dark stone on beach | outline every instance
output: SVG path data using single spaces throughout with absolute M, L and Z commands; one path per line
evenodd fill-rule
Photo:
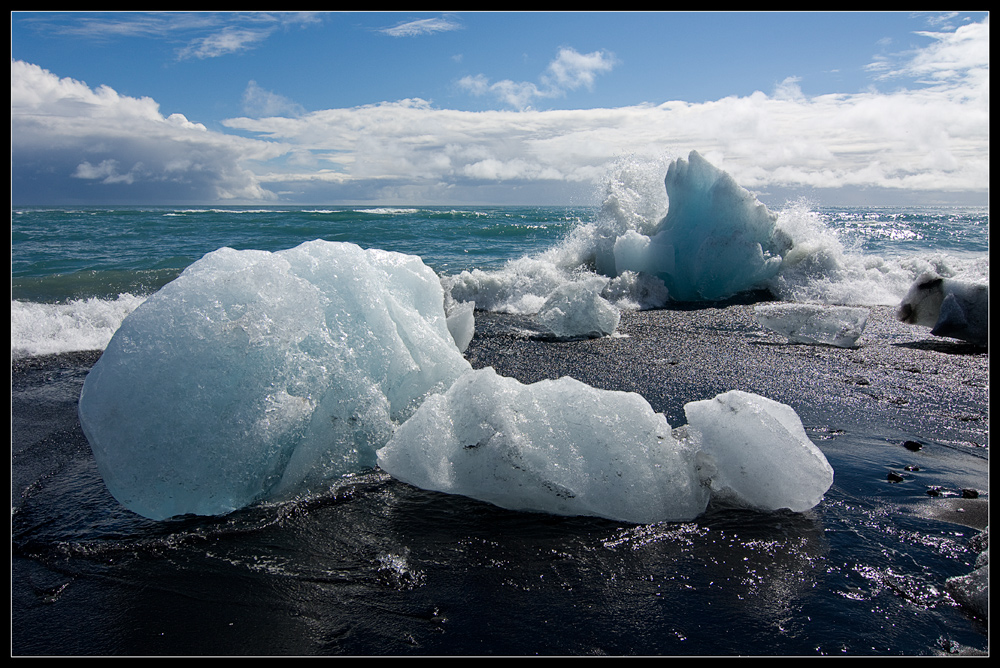
M 974 498 L 978 498 L 979 494 L 977 490 L 968 488 L 964 488 L 962 491 L 962 497 L 969 499 Z
M 901 482 L 905 479 L 901 474 L 891 471 L 887 474 L 887 480 L 891 483 L 896 483 Z
M 903 446 L 912 451 L 919 451 L 923 447 L 921 443 L 911 440 L 907 440 L 903 442 Z
M 942 496 L 944 492 L 940 487 L 935 486 L 928 489 L 926 493 L 930 496 L 934 497 L 938 497 Z
M 904 467 L 904 470 L 911 472 L 915 472 L 920 470 L 919 466 L 915 465 L 908 465 Z
M 975 569 L 967 575 L 949 578 L 945 584 L 945 588 L 958 604 L 975 616 L 988 621 L 989 597 L 988 533 L 988 527 L 969 540 L 969 549 L 979 554 L 974 564 Z
M 969 548 L 978 554 L 988 550 L 988 539 L 989 532 L 987 526 L 981 532 L 974 536 L 969 541 Z

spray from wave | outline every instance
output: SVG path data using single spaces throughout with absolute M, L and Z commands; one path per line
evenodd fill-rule
M 593 220 L 582 220 L 558 243 L 544 252 L 517 257 L 498 270 L 475 269 L 443 278 L 443 283 L 453 299 L 459 302 L 474 301 L 477 309 L 522 314 L 536 314 L 548 297 L 561 287 L 570 284 L 591 281 L 595 275 L 607 278 L 602 294 L 620 308 L 657 308 L 667 304 L 667 291 L 661 280 L 632 271 L 616 272 L 614 256 L 614 243 L 628 232 L 649 235 L 667 212 L 667 199 L 663 184 L 663 176 L 669 163 L 668 159 L 640 159 L 629 155 L 611 165 L 600 186 L 601 205 Z
M 604 278 L 603 297 L 621 309 L 662 308 L 672 301 L 717 301 L 749 290 L 766 289 L 778 300 L 808 303 L 864 306 L 897 305 L 917 276 L 925 272 L 988 283 L 988 258 L 965 258 L 941 253 L 887 258 L 862 252 L 858 241 L 829 226 L 828 221 L 804 200 L 791 202 L 773 213 L 727 175 L 693 151 L 687 159 L 625 157 L 612 164 L 602 185 L 600 209 L 593 220 L 581 221 L 562 241 L 546 251 L 512 260 L 499 270 L 472 270 L 442 279 L 455 302 L 474 301 L 478 309 L 524 314 L 536 314 L 556 288 Z
M 94 298 L 73 300 L 64 304 L 53 304 L 26 302 L 11 300 L 11 359 L 86 350 L 103 350 L 128 314 L 145 301 L 146 297 L 129 294 L 122 294 L 113 300 Z

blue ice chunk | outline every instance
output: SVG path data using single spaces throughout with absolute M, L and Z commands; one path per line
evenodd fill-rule
M 420 488 L 467 496 L 509 509 L 565 515 L 588 515 L 639 523 L 692 519 L 705 511 L 709 495 L 696 463 L 696 454 L 674 438 L 663 414 L 656 413 L 639 394 L 597 389 L 568 377 L 528 384 L 498 375 L 488 367 L 467 373 L 445 393 L 431 396 L 378 453 L 379 466 L 396 478 Z
M 695 151 L 691 151 L 687 160 L 677 159 L 670 164 L 664 181 L 668 197 L 668 212 L 649 238 L 634 231 L 617 239 L 615 246 L 616 272 L 641 271 L 653 274 L 663 280 L 671 299 L 678 301 L 718 300 L 761 286 L 780 271 L 783 256 L 791 246 L 791 239 L 777 227 L 777 216 L 725 172 L 712 165 Z
M 447 326 L 439 277 L 416 256 L 360 248 L 352 244 L 314 241 L 281 252 L 223 249 L 207 254 L 127 316 L 84 383 L 79 406 L 80 420 L 108 489 L 123 505 L 148 518 L 161 519 L 184 514 L 220 515 L 262 499 L 296 496 L 333 478 L 375 465 L 375 452 L 430 393 L 443 391 L 471 367 L 460 353 Z

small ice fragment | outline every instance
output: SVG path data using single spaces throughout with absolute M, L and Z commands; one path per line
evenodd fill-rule
M 607 279 L 596 277 L 565 284 L 555 289 L 547 299 L 537 315 L 538 322 L 556 337 L 565 339 L 576 338 L 596 338 L 613 334 L 617 327 L 621 316 L 619 309 L 600 295 L 607 283 Z
M 688 442 L 712 459 L 716 470 L 710 481 L 713 497 L 762 510 L 789 509 L 799 513 L 816 506 L 833 482 L 834 471 L 821 451 L 807 436 L 798 416 L 791 407 L 758 395 L 739 391 L 730 391 L 709 400 L 691 402 L 685 405 Z
M 790 343 L 823 344 L 846 348 L 854 346 L 866 327 L 869 314 L 869 309 L 843 306 L 825 306 L 806 304 L 783 304 L 756 305 L 754 309 L 756 319 L 764 327 L 787 337 Z

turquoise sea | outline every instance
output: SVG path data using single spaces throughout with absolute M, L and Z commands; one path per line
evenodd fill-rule
M 222 247 L 276 251 L 318 238 L 417 255 L 442 277 L 475 271 L 478 279 L 471 295 L 480 309 L 516 311 L 528 308 L 560 281 L 597 269 L 600 250 L 625 229 L 643 229 L 656 223 L 661 213 L 619 198 L 589 207 L 162 207 L 28 207 L 12 209 L 12 356 L 21 356 L 103 348 L 121 319 L 145 298 L 205 254 Z M 931 269 L 943 275 L 988 280 L 989 217 L 987 208 L 918 207 L 813 208 L 797 202 L 775 210 L 810 255 L 810 261 L 782 275 L 772 289 L 787 300 L 865 305 L 896 303 L 919 273 Z M 505 296 L 496 297 L 499 284 Z

